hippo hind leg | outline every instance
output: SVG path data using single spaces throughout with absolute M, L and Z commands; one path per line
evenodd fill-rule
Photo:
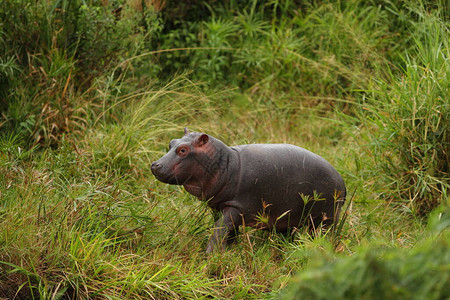
M 339 209 L 338 207 L 336 212 L 327 214 L 328 213 L 322 212 L 321 212 L 317 214 L 312 214 L 308 217 L 306 225 L 308 226 L 308 230 L 310 234 L 313 234 L 319 232 L 323 232 L 332 231 L 335 229 L 336 225 L 336 221 L 339 214 Z
M 333 227 L 334 221 L 332 218 L 328 218 L 325 216 L 319 216 L 321 217 L 311 218 L 308 221 L 308 230 L 310 234 L 316 233 L 316 232 L 320 231 L 324 232 Z

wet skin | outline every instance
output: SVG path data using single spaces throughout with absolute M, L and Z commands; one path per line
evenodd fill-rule
M 169 151 L 158 160 L 152 163 L 151 170 L 158 180 L 170 184 L 183 185 L 187 191 L 207 203 L 215 211 L 221 213 L 217 219 L 206 249 L 207 252 L 225 248 L 226 244 L 232 242 L 240 225 L 273 230 L 284 231 L 294 227 L 308 226 L 312 229 L 332 226 L 338 218 L 340 209 L 345 200 L 346 190 L 342 177 L 325 159 L 301 147 L 285 144 L 252 144 L 229 147 L 219 140 L 207 134 L 185 130 L 185 135 L 179 139 L 172 140 L 169 145 Z

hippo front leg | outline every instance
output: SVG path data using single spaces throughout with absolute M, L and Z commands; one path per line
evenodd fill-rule
M 232 242 L 235 238 L 238 231 L 238 229 L 242 222 L 242 217 L 240 212 L 235 208 L 231 207 L 227 207 L 222 211 L 222 215 L 216 220 L 212 235 L 209 240 L 206 250 L 207 253 L 210 253 L 216 250 L 225 250 L 227 244 Z

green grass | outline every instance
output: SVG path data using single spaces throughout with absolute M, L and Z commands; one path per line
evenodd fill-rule
M 387 1 L 358 1 L 306 3 L 252 0 L 223 2 L 193 1 L 181 8 L 153 0 L 153 7 L 130 1 L 93 2 L 85 5 L 77 1 L 3 1 L 0 8 L 0 40 L 0 298 L 33 299 L 279 299 L 316 298 L 375 299 L 379 297 L 448 297 L 448 287 L 449 119 L 449 6 L 443 2 Z M 340 230 L 336 235 L 318 233 L 312 236 L 302 228 L 292 237 L 243 227 L 236 243 L 224 252 L 206 255 L 205 249 L 214 220 L 209 208 L 179 187 L 166 185 L 153 178 L 149 165 L 166 151 L 169 140 L 182 136 L 184 127 L 211 134 L 230 145 L 249 143 L 287 143 L 299 145 L 323 156 L 342 173 L 349 193 Z

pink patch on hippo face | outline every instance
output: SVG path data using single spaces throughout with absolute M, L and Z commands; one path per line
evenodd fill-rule
M 190 151 L 190 148 L 186 145 L 182 145 L 178 147 L 177 148 L 175 151 L 177 155 L 177 156 L 182 157 L 184 157 L 188 155 Z

